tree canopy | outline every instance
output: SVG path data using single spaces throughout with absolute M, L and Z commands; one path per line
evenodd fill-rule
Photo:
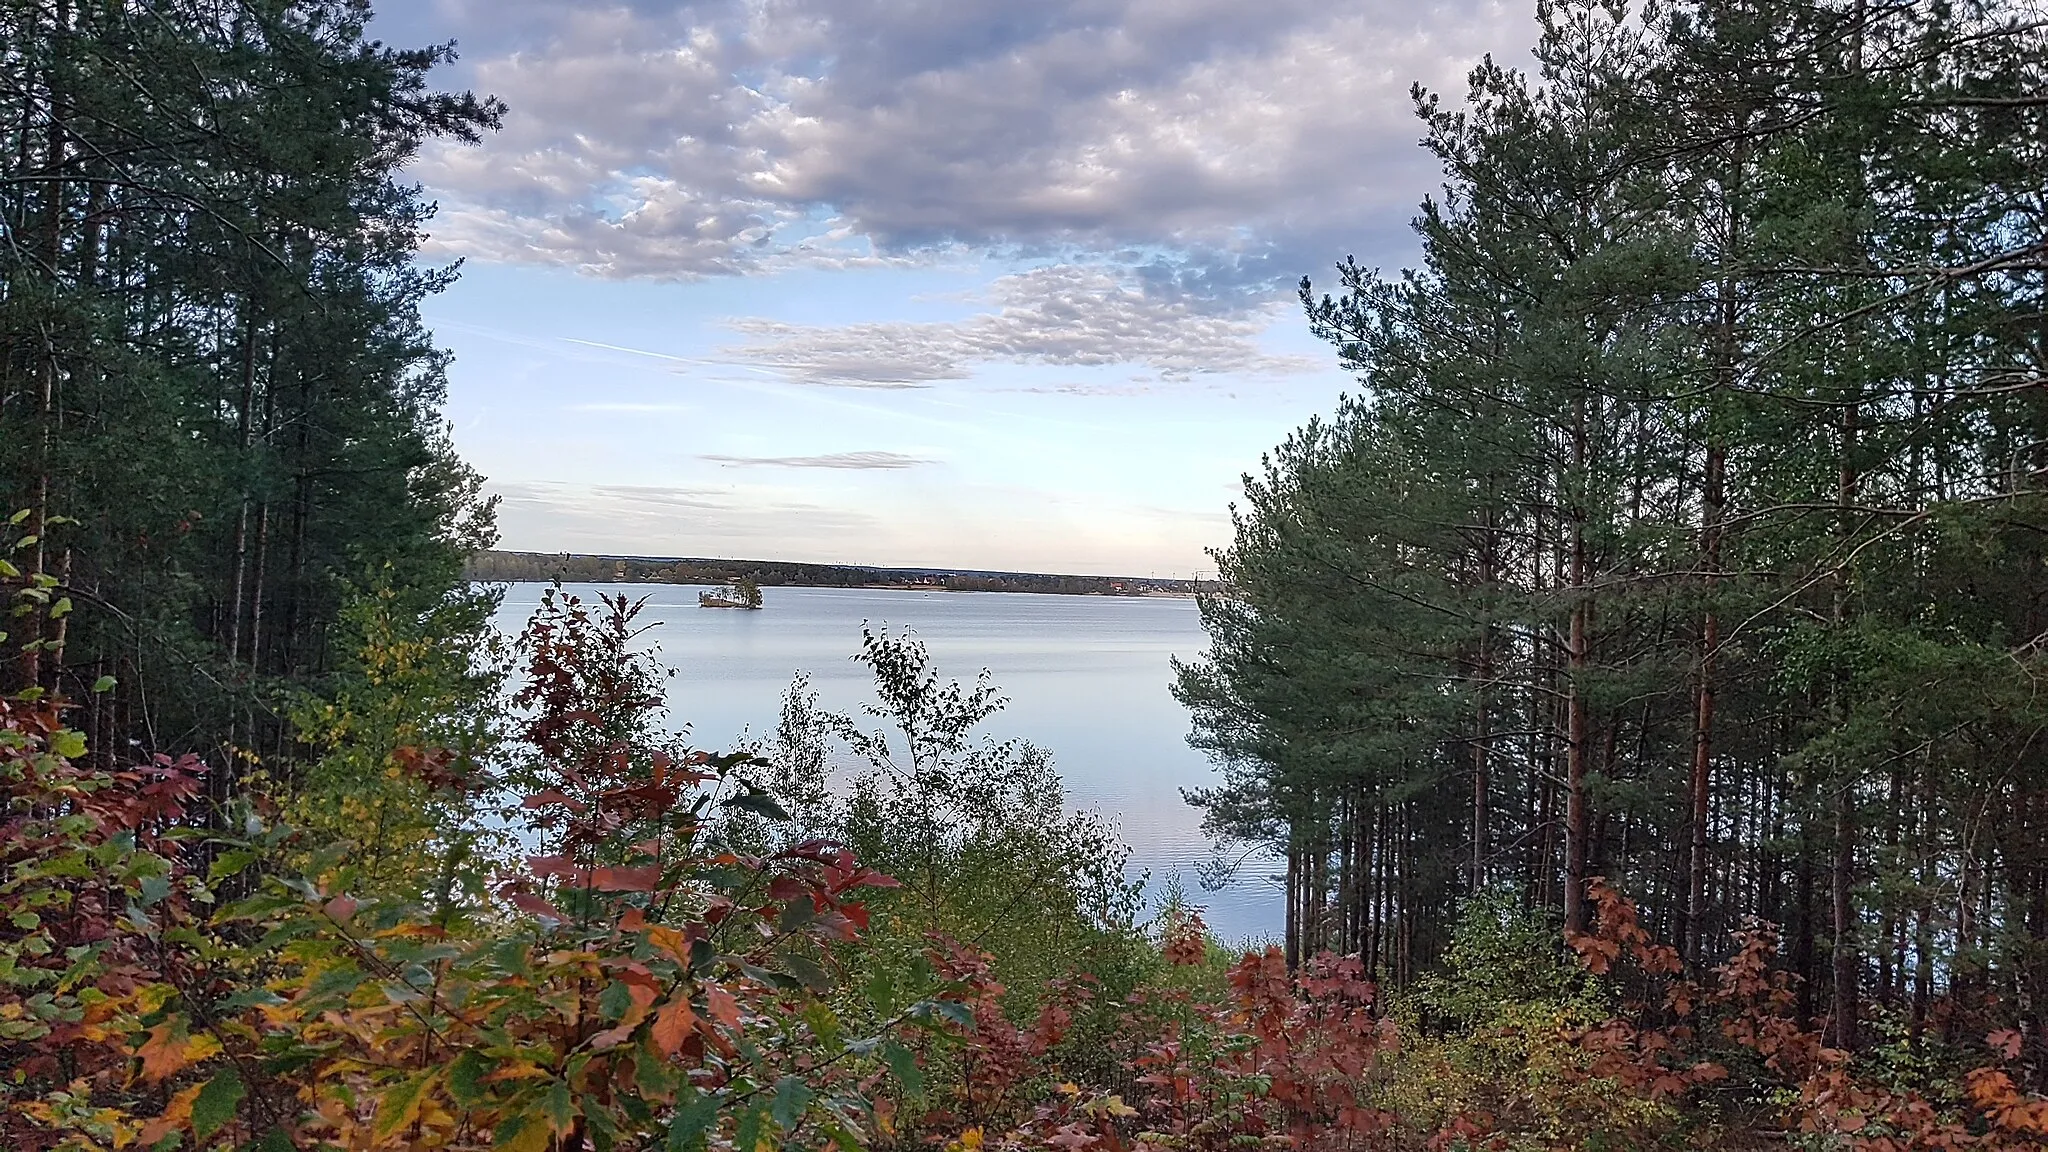
M 1403 981 L 1443 952 L 1449 901 L 1490 893 L 1586 929 L 1588 881 L 1605 875 L 1624 887 L 1693 963 L 1717 962 L 1748 917 L 1785 925 L 1806 1013 L 1832 1019 L 1831 1041 L 1853 1048 L 1867 997 L 1903 1013 L 1911 1031 L 1962 1027 L 1995 1000 L 2041 1005 L 2048 986 L 2048 760 L 2039 695 L 2048 622 L 2047 406 L 2047 39 L 2039 22 L 2012 5 L 1739 0 L 1649 6 L 1547 3 L 1533 73 L 1483 63 L 1461 104 L 1418 89 L 1415 102 L 1446 183 L 1417 215 L 1421 266 L 1393 277 L 1346 262 L 1333 293 L 1301 285 L 1310 324 L 1358 375 L 1360 392 L 1286 441 L 1252 477 L 1219 564 L 1226 588 L 1202 604 L 1210 649 L 1179 672 L 1178 690 L 1225 781 L 1200 797 L 1215 832 L 1273 846 L 1285 855 L 1291 948 L 1360 950 L 1376 970 Z

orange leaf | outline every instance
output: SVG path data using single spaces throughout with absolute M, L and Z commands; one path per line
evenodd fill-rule
M 151 1148 L 173 1133 L 181 1131 L 189 1124 L 194 1103 L 203 1089 L 204 1085 L 193 1085 L 174 1095 L 162 1115 L 147 1122 L 139 1133 L 139 1144 Z
M 687 965 L 689 954 L 689 941 L 687 936 L 679 930 L 662 925 L 653 925 L 646 928 L 646 936 L 650 944 L 666 953 L 678 963 Z
M 186 1021 L 181 1017 L 172 1017 L 150 1029 L 144 1042 L 136 1053 L 142 1060 L 141 1075 L 145 1082 L 152 1084 L 159 1083 L 219 1052 L 220 1044 L 210 1036 L 190 1037 L 186 1030 Z
M 687 998 L 679 995 L 670 1000 L 655 1015 L 651 1035 L 657 1049 L 664 1058 L 672 1057 L 680 1048 L 695 1027 L 696 1018 L 688 1003 Z

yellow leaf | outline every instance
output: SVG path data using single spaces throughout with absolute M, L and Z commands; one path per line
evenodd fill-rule
M 439 1073 L 438 1069 L 400 1082 L 386 1089 L 380 1102 L 374 1128 L 375 1135 L 380 1138 L 391 1136 L 417 1119 L 430 1090 Z
M 152 1147 L 174 1132 L 182 1131 L 189 1122 L 194 1103 L 204 1086 L 196 1085 L 175 1094 L 162 1115 L 147 1122 L 142 1129 L 139 1137 L 140 1143 L 147 1147 Z

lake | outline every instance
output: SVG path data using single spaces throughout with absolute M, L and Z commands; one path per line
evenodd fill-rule
M 1193 658 L 1206 646 L 1194 601 L 1177 599 L 813 588 L 765 588 L 766 609 L 756 612 L 701 609 L 694 586 L 605 584 L 565 586 L 587 600 L 617 592 L 648 599 L 642 617 L 665 662 L 675 669 L 669 700 L 674 720 L 688 726 L 698 747 L 723 748 L 746 736 L 772 732 L 782 696 L 796 671 L 808 672 L 825 708 L 852 712 L 867 696 L 867 669 L 854 661 L 864 621 L 912 631 L 927 644 L 941 677 L 969 680 L 985 667 L 1012 702 L 984 727 L 998 738 L 1022 738 L 1049 750 L 1066 784 L 1070 807 L 1096 811 L 1109 820 L 1132 848 L 1132 871 L 1150 873 L 1154 891 L 1167 876 L 1180 875 L 1190 896 L 1227 943 L 1279 938 L 1282 916 L 1281 897 L 1259 867 L 1245 868 L 1234 885 L 1213 893 L 1199 888 L 1194 867 L 1211 852 L 1197 810 L 1183 802 L 1180 789 L 1212 785 L 1218 778 L 1206 757 L 1185 744 L 1189 717 L 1169 693 L 1172 657 Z M 539 603 L 544 584 L 516 584 L 508 588 L 499 625 L 514 635 Z

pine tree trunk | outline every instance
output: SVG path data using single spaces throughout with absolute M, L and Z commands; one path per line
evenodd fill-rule
M 1700 668 L 1695 703 L 1691 773 L 1689 783 L 1689 853 L 1685 902 L 1681 919 L 1680 951 L 1688 962 L 1697 967 L 1705 953 L 1712 784 L 1713 730 L 1717 700 L 1715 663 L 1720 643 L 1719 621 L 1713 602 L 1720 560 L 1722 522 L 1725 512 L 1725 450 L 1716 437 L 1707 446 L 1703 490 L 1703 517 L 1701 547 L 1702 587 L 1706 601 L 1700 632 Z
M 1831 953 L 1833 1044 L 1851 1051 L 1858 1046 L 1860 954 L 1854 899 L 1856 860 L 1856 782 L 1851 765 L 1838 762 L 1833 782 L 1835 789 L 1834 849 L 1830 877 L 1833 939 Z M 1848 509 L 1855 499 L 1859 483 L 1856 455 L 1859 429 L 1859 405 L 1851 403 L 1843 414 L 1841 475 L 1838 498 L 1841 531 L 1846 535 L 1850 528 Z M 1848 572 L 1838 571 L 1835 583 L 1834 624 L 1838 630 L 1846 627 L 1848 616 Z M 1838 724 L 1843 717 L 1839 701 L 1834 711 Z
M 1588 716 L 1583 682 L 1588 666 L 1588 631 L 1590 606 L 1583 488 L 1586 482 L 1587 438 L 1585 400 L 1577 401 L 1577 419 L 1572 438 L 1577 490 L 1570 498 L 1572 517 L 1570 545 L 1570 587 L 1572 595 L 1568 642 L 1569 679 L 1566 688 L 1566 792 L 1565 837 L 1566 859 L 1563 908 L 1565 930 L 1580 933 L 1588 928 L 1588 915 L 1585 903 L 1590 827 L 1587 787 Z

